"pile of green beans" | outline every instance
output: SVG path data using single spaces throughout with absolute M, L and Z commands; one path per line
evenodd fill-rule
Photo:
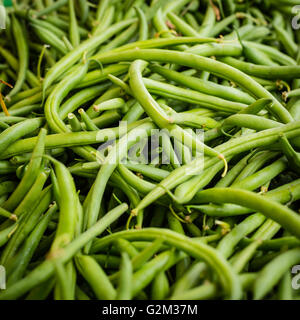
M 295 0 L 216 1 L 206 0 L 110 0 L 24 0 L 7 7 L 6 28 L 0 31 L 0 262 L 6 272 L 6 290 L 0 290 L 0 300 L 34 299 L 77 300 L 162 300 L 251 299 L 300 300 L 300 293 L 294 285 L 292 268 L 300 263 L 300 34 L 295 28 Z

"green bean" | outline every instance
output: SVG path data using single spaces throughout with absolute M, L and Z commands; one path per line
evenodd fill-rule
M 185 203 L 191 200 L 199 190 L 204 188 L 220 170 L 224 167 L 224 163 L 222 162 L 218 162 L 220 163 L 217 163 L 213 166 L 205 170 L 197 176 L 194 177 L 178 186 L 175 190 L 175 198 L 177 203 Z
M 99 112 L 107 110 L 116 109 L 120 108 L 124 106 L 125 102 L 122 98 L 113 98 L 115 99 L 111 99 L 96 105 L 94 105 L 94 108 L 95 112 Z
M 65 35 L 64 37 L 63 35 L 62 40 L 68 52 L 73 50 L 74 48 L 73 46 L 69 40 Z
M 294 59 L 278 50 L 278 49 L 259 43 L 256 42 L 244 41 L 249 47 L 257 48 L 258 49 L 266 54 L 275 61 L 283 65 L 295 65 L 296 63 L 296 61 Z
M 238 112 L 242 110 L 248 106 L 241 103 L 226 100 L 191 90 L 176 87 L 172 85 L 168 84 L 161 83 L 157 81 L 148 79 L 142 79 L 145 85 L 149 92 L 157 94 L 167 98 L 177 99 L 181 101 L 185 101 L 189 103 L 196 104 L 209 109 L 223 112 L 228 113 L 233 113 Z
M 143 5 L 143 4 L 142 0 L 134 0 L 132 1 L 125 1 L 125 3 L 123 7 L 124 13 L 124 18 L 128 18 L 134 16 L 135 14 L 134 6 L 135 7 L 139 7 Z
M 265 266 L 259 273 L 257 278 L 254 283 L 254 290 L 253 288 L 254 295 L 254 299 L 262 299 L 276 284 L 290 267 L 298 263 L 300 258 L 300 252 L 299 248 L 295 248 L 281 254 Z
M 285 93 L 284 97 L 287 98 L 296 97 L 300 96 L 300 89 L 294 89 L 296 90 L 292 90 L 290 91 Z
M 251 175 L 244 179 L 237 182 L 235 182 L 229 187 L 235 188 L 239 188 L 247 190 L 252 191 L 263 185 L 269 181 L 270 181 L 287 168 L 287 164 L 285 160 L 281 158 L 270 165 L 252 175 Z
M 241 61 L 234 58 L 229 57 L 220 58 L 221 61 L 249 75 L 258 77 L 266 79 L 279 79 L 286 80 L 293 79 L 299 77 L 299 71 L 297 66 L 269 66 L 257 65 Z
M 35 25 L 42 27 L 42 28 L 50 30 L 53 34 L 54 34 L 60 39 L 62 39 L 65 35 L 66 37 L 66 33 L 59 28 L 53 25 L 53 24 L 46 21 L 37 19 L 32 19 L 34 18 L 29 17 L 29 21 Z
M 263 39 L 267 37 L 270 33 L 270 29 L 264 26 L 252 26 L 252 28 L 247 29 L 243 37 L 243 40 L 253 41 L 254 40 Z M 226 35 L 224 38 L 227 39 Z
M 22 215 L 19 220 L 20 224 L 10 239 L 9 242 L 2 253 L 1 258 L 1 263 L 7 263 L 9 267 L 9 262 L 21 244 L 27 236 L 34 228 L 37 221 L 42 214 L 46 211 L 50 204 L 52 199 L 50 198 L 52 197 L 51 192 L 51 188 L 47 187 L 41 194 L 37 194 L 38 200 L 40 199 L 40 203 L 36 203 L 34 209 L 28 212 L 27 214 L 23 214 L 23 218 Z
M 168 211 L 167 216 L 168 225 L 170 229 L 171 230 L 178 233 L 182 235 L 185 235 L 185 233 L 181 223 L 178 219 L 178 218 L 174 216 L 170 211 L 169 213 Z
M 288 271 L 283 277 L 280 282 L 278 295 L 280 300 L 292 300 L 293 293 L 292 291 L 291 284 L 290 286 L 292 279 L 291 280 L 291 275 Z
M 77 86 L 77 88 L 82 88 L 95 84 L 102 82 L 107 79 L 109 74 L 113 74 L 117 75 L 122 74 L 128 70 L 128 66 L 120 64 L 115 64 L 117 65 L 111 65 L 107 67 L 102 70 L 94 70 L 87 73 L 83 79 Z M 106 82 L 103 86 L 107 85 Z
M 85 23 L 88 17 L 90 12 L 88 3 L 85 3 L 87 2 L 83 0 L 79 0 L 78 3 L 78 11 L 80 12 L 81 16 L 81 22 L 84 23 Z
M 128 131 L 138 126 L 147 121 L 147 119 L 135 122 L 131 124 L 127 127 L 104 129 L 100 131 L 73 133 L 74 132 L 63 133 L 59 134 L 47 135 L 45 139 L 45 149 L 51 149 L 63 146 L 63 147 L 78 146 L 87 145 L 104 142 L 107 140 L 113 139 L 123 135 Z M 20 140 L 15 143 L 4 152 L 0 157 L 5 159 L 18 154 L 22 154 L 25 152 L 30 152 L 34 149 L 37 139 L 36 137 Z M 95 161 L 95 157 L 93 157 L 91 161 Z
M 204 162 L 204 168 L 203 167 L 203 157 L 199 157 L 194 160 L 190 163 L 175 170 L 165 179 L 151 192 L 143 199 L 139 205 L 135 210 L 139 211 L 137 210 L 144 208 L 162 195 L 166 193 L 166 190 L 169 190 L 183 182 L 187 180 L 186 173 L 193 174 L 199 173 L 199 168 L 203 169 L 207 168 L 211 165 L 215 163 L 216 159 L 213 158 Z M 278 128 L 266 130 L 262 132 L 240 137 L 226 143 L 214 149 L 224 153 L 225 150 L 226 155 L 233 155 L 237 148 L 239 153 L 250 149 L 255 146 L 268 144 L 276 142 L 276 132 L 280 133 L 283 129 L 281 126 L 279 132 Z M 285 125 L 285 127 L 294 126 L 295 122 L 289 125 Z M 244 143 L 247 141 L 247 144 Z
M 300 223 L 297 207 L 300 196 L 299 162 L 300 132 L 298 93 L 300 56 L 295 46 L 300 37 L 286 21 L 295 0 L 269 0 L 268 4 L 236 3 L 232 0 L 201 3 L 197 0 L 155 1 L 134 0 L 93 2 L 62 0 L 39 0 L 30 11 L 30 0 L 7 9 L 6 29 L 0 42 L 0 88 L 7 97 L 2 103 L 0 115 L 0 263 L 5 266 L 9 288 L 0 293 L 0 299 L 51 299 L 60 300 L 123 299 L 127 300 L 200 299 L 297 299 L 290 286 L 291 278 L 288 268 L 279 258 L 299 249 Z M 280 272 L 279 278 L 261 277 L 267 268 Z M 17 93 L 10 90 L 10 83 L 17 84 Z M 30 29 L 36 37 L 29 39 L 27 33 Z
M 120 270 L 119 285 L 117 290 L 117 294 L 116 299 L 121 300 L 130 300 L 132 296 L 132 287 L 131 289 L 132 283 L 132 265 L 128 255 L 126 252 L 122 252 L 122 261 L 120 266 Z
M 72 269 L 73 269 L 73 264 L 72 262 L 67 265 L 68 266 L 63 266 L 61 262 L 56 261 L 54 263 L 53 262 L 55 270 L 56 282 L 54 289 L 54 299 L 57 300 L 73 300 L 75 295 L 72 287 L 74 287 L 72 281 L 72 275 L 75 274 Z
M 71 127 L 73 133 L 74 132 L 78 132 L 82 130 L 82 127 L 80 122 L 76 116 L 72 113 L 69 113 L 68 116 L 68 121 Z
M 225 99 L 242 103 L 249 104 L 254 102 L 253 98 L 247 94 L 241 91 L 234 88 L 224 88 L 223 86 L 216 84 L 212 82 L 201 80 L 201 79 L 188 76 L 185 76 L 181 73 L 168 69 L 157 66 L 151 66 L 152 70 L 166 77 L 166 79 L 175 81 L 178 83 L 200 92 L 216 96 Z M 204 106 L 207 107 L 207 104 Z
M 148 177 L 156 181 L 160 181 L 164 178 L 168 176 L 169 172 L 165 170 L 153 167 L 149 167 L 148 165 L 141 164 L 137 164 L 128 162 L 125 165 L 128 169 L 142 174 L 143 175 Z
M 8 285 L 9 285 L 21 279 L 38 245 L 41 238 L 47 227 L 47 226 L 57 209 L 57 205 L 53 205 L 48 211 L 37 225 L 30 235 L 26 240 L 23 245 L 21 249 L 18 253 L 16 259 L 17 263 L 14 263 L 15 265 L 14 269 L 8 280 Z
M 174 139 L 174 150 L 181 164 L 186 164 L 190 162 L 192 158 L 192 154 L 191 151 L 188 146 L 186 146 L 181 142 L 178 140 Z
M 122 80 L 112 75 L 108 75 L 109 80 L 117 86 L 119 86 L 124 92 L 125 93 L 131 96 L 133 95 L 133 94 L 129 86 Z
M 119 120 L 121 120 L 121 116 L 119 112 L 115 110 L 110 110 L 112 111 L 106 111 L 100 116 L 94 119 L 93 120 L 94 124 L 99 128 L 104 128 L 108 126 L 110 126 L 114 124 Z
M 46 91 L 54 81 L 75 63 L 78 61 L 84 52 L 93 50 L 116 33 L 117 33 L 125 27 L 131 24 L 134 20 L 129 20 L 123 21 L 114 25 L 109 28 L 103 33 L 93 37 L 83 42 L 77 47 L 73 50 L 67 54 L 54 65 L 47 73 L 43 83 L 43 93 L 45 94 Z
M 3 131 L 0 135 L 0 139 L 1 143 L 0 151 L 1 153 L 12 143 L 22 137 L 34 131 L 40 127 L 43 123 L 44 119 L 40 118 L 36 118 L 34 119 L 29 119 L 22 122 L 16 124 Z
M 199 24 L 195 16 L 189 12 L 187 12 L 184 17 L 186 22 L 193 27 L 194 30 L 196 30 L 200 28 Z
M 169 117 L 166 113 L 161 107 L 152 97 L 147 90 L 144 84 L 143 84 L 141 72 L 145 67 L 147 63 L 141 60 L 137 60 L 130 66 L 130 84 L 134 91 L 137 99 L 151 118 L 160 128 L 169 130 L 174 135 L 177 140 L 181 140 L 181 142 L 183 138 L 187 146 L 194 147 L 195 149 L 195 145 L 202 150 L 203 147 L 205 153 L 212 156 L 216 156 L 220 159 L 224 161 L 226 166 L 226 161 L 222 155 L 216 152 L 211 148 L 200 142 L 200 140 L 194 137 L 186 131 L 182 130 L 179 126 L 173 125 L 172 117 Z
M 211 30 L 213 27 L 215 23 L 216 18 L 214 10 L 212 5 L 210 4 L 212 3 L 208 3 L 207 6 L 206 12 L 199 31 L 198 32 L 199 36 L 205 36 L 209 35 Z
M 115 269 L 119 269 L 121 261 L 120 257 L 111 255 L 112 254 L 97 254 L 91 256 L 104 268 Z
M 136 11 L 137 15 L 139 19 L 139 36 L 138 41 L 148 40 L 148 26 L 147 19 L 144 13 L 140 8 L 136 7 L 134 7 Z
M 69 51 L 64 42 L 49 30 L 34 23 L 31 24 L 35 32 L 40 39 L 44 42 L 45 42 L 52 47 L 53 47 L 62 55 L 66 55 L 68 52 Z
M 103 270 L 95 260 L 90 256 L 81 255 L 77 255 L 75 259 L 77 268 L 82 275 L 91 286 L 97 298 L 101 300 L 112 300 L 116 298 L 116 292 Z
M 165 22 L 165 18 L 164 16 L 161 8 L 158 8 L 158 9 L 153 16 L 153 24 L 156 30 L 157 30 L 157 34 L 164 38 L 172 38 L 174 37 L 172 33 L 170 33 L 170 31 Z
M 124 166 L 119 166 L 118 169 L 118 171 L 121 175 L 127 182 L 130 186 L 134 188 L 140 193 L 144 195 L 151 191 L 155 186 L 156 185 L 152 183 L 145 180 L 141 179 L 129 170 Z
M 104 63 L 110 63 L 125 60 L 129 60 L 131 61 L 140 58 L 147 60 L 153 60 L 163 62 L 171 62 L 187 66 L 198 69 L 199 68 L 221 76 L 225 74 L 229 78 L 250 93 L 259 98 L 271 98 L 274 102 L 273 109 L 277 116 L 284 122 L 292 121 L 291 116 L 274 97 L 250 77 L 237 69 L 211 59 L 206 58 L 187 53 L 180 52 L 176 52 L 169 50 L 164 50 L 163 52 L 159 49 L 138 49 L 136 50 L 130 50 L 117 53 L 112 53 L 108 56 L 103 55 L 94 56 L 94 58 Z M 291 75 L 290 71 L 291 67 L 272 67 L 287 75 Z M 270 67 L 261 67 L 265 69 Z M 293 68 L 294 72 L 297 69 Z
M 21 25 L 18 19 L 15 18 L 15 16 L 12 16 L 12 27 L 13 33 L 16 43 L 18 52 L 19 62 L 18 76 L 17 80 L 13 89 L 9 94 L 8 97 L 10 97 L 14 95 L 20 91 L 26 77 L 26 72 L 28 67 L 29 59 L 29 54 L 28 45 L 26 39 L 26 35 L 24 34 L 24 30 Z
M 15 172 L 17 168 L 16 165 L 13 164 L 8 161 L 0 161 L 0 174 L 7 174 Z
M 28 300 L 42 300 L 46 299 L 49 295 L 53 288 L 55 283 L 55 279 L 53 278 L 50 279 L 44 282 L 40 285 L 32 289 L 26 297 L 25 299 Z
M 278 155 L 276 152 L 265 151 L 261 152 L 260 152 L 252 157 L 248 158 L 247 163 L 245 167 L 239 174 L 235 179 L 233 183 L 238 183 L 262 168 L 265 164 L 273 159 Z
M 243 214 L 247 214 L 253 212 L 253 210 L 248 208 L 243 207 L 229 204 L 219 205 L 215 205 L 211 204 L 209 205 L 189 205 L 190 208 L 194 208 L 210 216 L 231 216 Z M 300 196 L 300 189 L 297 183 L 286 184 L 283 188 L 278 188 L 270 191 L 262 195 L 270 199 L 276 201 L 283 204 L 291 201 L 292 200 L 296 201 Z M 201 191 L 195 196 L 195 202 L 201 201 Z
M 132 257 L 131 262 L 133 270 L 134 271 L 138 270 L 146 263 L 162 248 L 163 240 L 161 239 L 156 239 L 154 242 L 145 248 L 140 252 L 133 255 L 128 252 L 128 247 L 123 247 L 121 251 L 125 251 L 126 252 Z M 120 271 L 110 276 L 110 281 L 114 282 L 118 279 L 119 279 L 121 272 L 120 274 Z M 123 244 L 129 243 L 129 242 L 123 239 L 118 239 L 118 244 L 120 244 L 120 240 L 121 240 L 125 243 Z M 134 249 L 135 247 L 131 245 Z
M 21 109 L 29 106 L 34 105 L 41 102 L 42 100 L 42 92 L 40 87 L 38 92 L 31 96 L 21 100 L 14 104 L 10 107 L 10 112 L 17 112 Z M 50 91 L 49 89 L 46 93 L 46 96 Z M 40 108 L 40 105 L 39 106 Z
M 99 34 L 108 28 L 113 22 L 115 11 L 115 6 L 109 6 L 106 10 L 103 17 L 101 21 L 94 22 L 96 26 L 93 28 L 92 33 L 93 35 L 97 35 Z
M 290 110 L 289 110 L 294 119 L 297 120 L 300 118 L 300 103 L 298 100 L 291 108 Z
M 45 106 L 45 114 L 49 127 L 55 132 L 65 132 L 65 125 L 62 120 L 59 116 L 58 111 L 59 105 L 63 99 L 76 84 L 80 82 L 80 81 L 86 73 L 88 68 L 88 64 L 84 64 L 77 67 L 66 77 L 65 77 L 63 81 L 57 85 L 56 85 L 54 89 L 47 99 Z
M 282 43 L 286 51 L 291 57 L 295 57 L 298 51 L 298 46 L 289 35 L 283 28 L 277 25 L 275 25 L 273 26 L 276 32 L 278 40 Z
M 117 166 L 121 159 L 125 154 L 132 144 L 136 143 L 137 135 L 138 133 L 140 138 L 144 137 L 150 134 L 150 131 L 154 128 L 153 124 L 149 123 L 140 126 L 133 130 L 129 132 L 129 134 L 123 138 L 122 137 L 119 141 L 109 153 L 100 169 L 95 181 L 93 189 L 91 191 L 91 200 L 87 207 L 86 214 L 88 218 L 87 227 L 89 228 L 96 222 L 106 183 Z M 88 247 L 85 249 L 88 250 Z
M 205 197 L 205 201 L 218 202 L 229 202 L 245 206 L 257 211 L 272 219 L 277 222 L 293 234 L 299 237 L 299 231 L 297 231 L 297 225 L 299 218 L 295 213 L 295 212 L 277 203 L 266 198 L 251 192 L 243 190 L 231 188 L 226 189 L 224 188 L 215 188 L 210 190 L 208 189 L 201 192 L 203 197 Z M 256 203 L 250 203 L 252 199 Z
M 13 157 L 10 159 L 11 163 L 16 164 L 23 164 L 29 162 L 32 156 L 32 153 L 26 153 L 23 155 Z M 63 155 L 65 151 L 65 149 L 61 148 L 55 148 L 57 149 L 52 149 L 50 152 L 51 155 L 55 157 L 58 157 Z
M 249 268 L 251 268 L 251 270 L 258 271 L 262 269 L 265 265 L 280 254 L 280 252 L 268 252 L 270 253 L 265 253 L 265 254 L 261 256 L 261 253 L 257 253 L 257 257 L 253 259 L 253 261 L 249 264 Z M 257 242 L 257 240 L 253 240 L 252 242 Z M 250 247 L 249 244 L 251 243 L 248 243 L 248 247 Z M 260 245 L 258 248 L 260 249 Z M 266 241 L 268 241 L 267 239 Z
M 179 280 L 175 283 L 172 294 L 171 299 L 175 296 L 180 294 L 188 290 L 198 283 L 200 280 L 200 276 L 206 268 L 205 263 L 201 262 L 195 262 Z
M 78 46 L 80 42 L 80 38 L 76 16 L 75 11 L 74 1 L 69 0 L 68 2 L 69 8 L 70 22 L 69 33 L 69 37 L 73 47 L 77 47 Z
M 240 285 L 236 278 L 236 276 L 231 270 L 226 261 L 215 249 L 202 243 L 198 243 L 187 237 L 166 229 L 146 228 L 148 229 L 121 232 L 115 233 L 100 240 L 95 241 L 91 252 L 96 252 L 100 248 L 107 245 L 117 237 L 122 236 L 123 238 L 132 240 L 137 239 L 150 240 L 159 237 L 163 237 L 164 241 L 168 244 L 176 246 L 179 249 L 189 253 L 193 257 L 207 261 L 210 266 L 215 269 L 219 276 L 226 293 L 235 298 L 236 299 L 240 297 Z
M 9 125 L 18 123 L 23 121 L 27 119 L 23 117 L 10 116 L 6 116 L 2 119 L 2 123 L 7 124 L 8 124 L 8 128 L 9 126 Z
M 260 213 L 256 213 L 256 214 L 251 215 L 235 227 L 218 243 L 217 250 L 218 250 L 227 258 L 231 256 L 233 252 L 235 247 L 239 242 L 242 238 L 251 233 L 257 228 L 265 221 L 265 217 L 261 214 Z
M 250 245 L 245 248 L 237 253 L 232 257 L 230 261 L 232 264 L 235 271 L 240 272 L 243 270 L 248 262 L 253 256 L 260 245 L 262 240 L 269 239 L 271 238 L 280 230 L 281 226 L 277 223 L 271 220 L 272 219 L 267 219 L 263 225 L 258 229 L 252 237 L 253 241 Z
M 57 178 L 55 173 L 53 169 L 51 169 L 50 176 L 52 185 L 54 200 L 58 206 L 58 208 L 61 201 L 60 193 L 59 190 L 59 186 Z
M 130 242 L 124 239 L 118 239 L 116 242 L 116 246 L 118 247 L 119 251 L 124 251 L 128 254 L 130 258 L 132 258 L 136 257 L 139 253 L 137 249 L 130 244 Z
M 58 0 L 51 5 L 47 7 L 44 8 L 46 9 L 41 10 L 35 14 L 37 16 L 35 17 L 40 17 L 46 15 L 55 11 L 67 4 L 68 0 Z
M 0 124 L 1 131 L 2 130 L 4 130 L 10 127 L 8 124 L 1 121 Z
M 17 221 L 17 216 L 0 207 L 0 216 L 6 218 L 10 219 L 14 221 Z
M 82 108 L 78 110 L 79 115 L 80 114 L 82 122 L 85 124 L 85 129 L 88 131 L 97 131 L 98 129 L 98 128 Z
M 21 181 L 17 187 L 6 202 L 3 207 L 8 210 L 15 210 L 19 203 L 25 196 L 29 190 L 32 186 L 38 174 L 41 167 L 42 161 L 42 156 L 44 152 L 45 145 L 46 131 L 45 129 L 41 129 L 33 152 L 27 169 Z
M 96 15 L 96 21 L 101 21 L 103 19 L 104 13 L 109 4 L 109 0 L 103 0 L 99 1 L 97 8 Z
M 9 239 L 13 234 L 17 228 L 18 227 L 18 223 L 16 223 L 0 231 L 0 247 L 4 246 L 9 240 Z
M 142 251 L 132 259 L 132 263 L 134 270 L 137 270 L 145 264 L 150 258 L 156 254 L 158 250 L 162 247 L 163 243 L 163 240 L 161 239 L 156 239 L 156 240 Z
M 88 110 L 87 109 L 87 113 L 92 119 L 96 117 L 97 114 L 95 114 L 93 106 L 94 106 L 94 104 L 98 104 L 106 101 L 111 99 L 120 97 L 120 88 L 116 87 L 112 87 L 112 88 L 108 90 L 100 96 Z
M 131 65 L 130 70 L 130 86 L 134 92 L 139 93 L 139 97 L 137 99 L 147 113 L 155 122 L 160 128 L 164 127 L 170 123 L 170 119 L 168 117 L 156 101 L 152 100 L 148 91 L 147 93 L 144 86 L 142 83 L 141 74 L 142 70 L 146 67 L 146 63 L 140 60 L 137 60 Z M 142 93 L 140 95 L 139 91 Z
M 236 19 L 243 16 L 243 14 L 238 12 L 229 16 L 228 16 L 215 24 L 210 31 L 208 35 L 212 37 L 216 36 L 222 33 L 226 28 L 227 27 L 235 21 L 236 21 Z
M 95 237 L 102 233 L 110 224 L 116 220 L 126 211 L 128 207 L 125 203 L 108 212 L 106 216 L 101 219 L 91 228 L 89 230 L 82 234 L 75 240 L 64 248 L 64 254 L 43 262 L 23 279 L 13 285 L 5 291 L 0 293 L 0 299 L 15 299 L 23 295 L 28 291 L 36 286 L 42 282 L 50 278 L 54 273 L 54 268 L 53 261 L 58 260 L 62 263 L 68 262 L 83 246 L 89 242 Z
M 246 155 L 248 156 L 243 157 L 236 165 L 229 170 L 226 176 L 221 178 L 216 184 L 215 187 L 220 187 L 222 188 L 227 187 L 232 184 L 232 183 L 240 173 L 247 164 L 250 155 Z
M 26 297 L 25 299 L 28 300 L 42 300 L 47 299 L 54 286 L 55 282 L 55 279 L 53 278 L 50 279 L 44 282 L 40 285 L 32 289 Z
M 164 207 L 156 206 L 155 205 L 153 212 L 152 218 L 150 223 L 149 226 L 150 227 L 161 227 L 163 224 L 165 217 L 165 211 L 166 211 Z
M 129 124 L 135 121 L 136 121 L 141 118 L 144 113 L 144 110 L 138 102 L 136 102 L 127 112 L 122 119 L 122 121 L 127 121 Z
M 168 296 L 170 288 L 169 287 L 169 281 L 167 277 L 166 272 L 160 272 L 154 279 L 152 283 L 151 292 L 151 298 L 155 300 L 164 300 Z
M 57 227 L 56 236 L 51 247 L 50 255 L 55 255 L 56 250 L 72 241 L 75 231 L 76 220 L 78 216 L 78 196 L 76 192 L 75 184 L 71 175 L 67 168 L 60 162 L 53 158 L 49 158 L 54 165 L 55 171 L 57 177 L 57 181 L 59 189 L 60 197 L 64 201 L 59 201 L 60 212 L 59 217 L 59 222 Z
M 281 126 L 282 124 L 278 122 L 273 120 L 267 119 L 254 115 L 240 114 L 236 114 L 226 119 L 223 123 L 224 126 L 229 125 L 229 126 L 233 126 L 237 125 L 241 127 L 244 127 L 252 129 L 258 131 L 274 128 Z
M 38 174 L 36 179 L 32 186 L 28 192 L 24 197 L 20 203 L 16 208 L 13 213 L 19 216 L 23 214 L 27 214 L 36 206 L 38 197 L 39 197 L 42 192 L 43 187 L 45 184 L 48 178 L 50 171 L 47 167 L 46 169 L 42 169 Z
M 272 250 L 279 250 L 284 247 L 291 248 L 297 247 L 299 244 L 299 240 L 295 237 L 291 237 L 283 237 L 276 239 L 268 240 L 264 240 L 261 244 L 259 248 L 261 249 L 259 250 L 267 250 L 265 251 Z M 249 244 L 254 240 L 248 239 L 244 239 L 240 242 L 243 244 Z
M 168 46 L 174 46 L 178 47 L 178 45 L 183 44 L 205 43 L 217 43 L 222 42 L 218 39 L 203 37 L 177 37 L 175 38 L 163 38 L 151 39 L 139 41 L 132 43 L 127 44 L 113 50 L 112 51 L 112 52 L 116 52 L 137 48 L 145 48 L 143 49 L 150 48 L 160 48 Z M 101 55 L 102 54 L 96 54 L 95 57 L 97 57 Z
M 298 174 L 300 171 L 300 154 L 295 151 L 284 134 L 281 134 L 279 139 L 281 148 L 283 152 L 288 160 L 289 164 L 292 166 L 293 170 L 297 172 Z
M 175 259 L 175 254 L 174 252 L 170 250 L 171 251 L 166 251 L 158 255 L 139 269 L 139 270 L 134 273 L 132 277 L 132 296 L 134 297 L 150 283 L 151 283 L 152 279 L 160 273 L 167 265 L 170 261 L 171 260 Z
M 169 2 L 163 6 L 163 13 L 165 16 L 168 12 L 175 11 L 175 12 L 180 10 L 182 8 L 190 1 L 187 0 L 177 0 L 179 1 Z
M 185 50 L 185 52 L 203 56 L 208 57 L 227 56 L 234 56 L 238 57 L 242 55 L 242 50 L 241 46 L 237 43 L 231 43 L 223 42 L 225 43 L 220 42 L 222 43 L 208 43 L 204 44 L 196 45 Z
M 216 285 L 207 281 L 206 283 L 201 286 L 185 291 L 171 297 L 172 300 L 205 300 L 209 299 L 214 298 L 219 295 Z
M 176 27 L 184 36 L 196 37 L 199 36 L 198 32 L 195 30 L 188 24 L 183 20 L 175 14 L 173 12 L 169 12 L 167 15 L 167 16 L 170 20 Z
M 115 48 L 117 48 L 125 43 L 129 42 L 136 33 L 138 25 L 138 23 L 134 23 L 121 33 L 113 40 L 109 43 L 102 47 L 100 51 L 98 52 L 106 52 Z
M 251 114 L 255 115 L 261 113 L 259 112 L 265 108 L 272 112 L 272 108 L 271 103 L 272 105 L 272 100 L 270 99 L 266 99 L 262 98 L 249 105 L 248 107 L 244 109 L 239 112 L 241 114 Z
M 53 16 L 49 15 L 50 16 L 45 17 L 45 21 L 51 22 L 50 23 L 54 26 L 55 26 L 60 29 L 65 31 L 66 33 L 69 29 L 69 23 L 63 20 L 57 16 Z M 80 35 L 80 36 L 86 38 L 88 35 L 88 31 L 80 26 L 78 27 Z

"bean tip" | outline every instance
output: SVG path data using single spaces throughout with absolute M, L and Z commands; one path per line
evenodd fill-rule
M 131 215 L 133 216 L 137 216 L 138 214 L 138 209 L 136 208 L 132 210 L 131 211 Z
M 14 221 L 18 221 L 18 217 L 14 214 L 13 213 L 10 217 L 10 219 Z

